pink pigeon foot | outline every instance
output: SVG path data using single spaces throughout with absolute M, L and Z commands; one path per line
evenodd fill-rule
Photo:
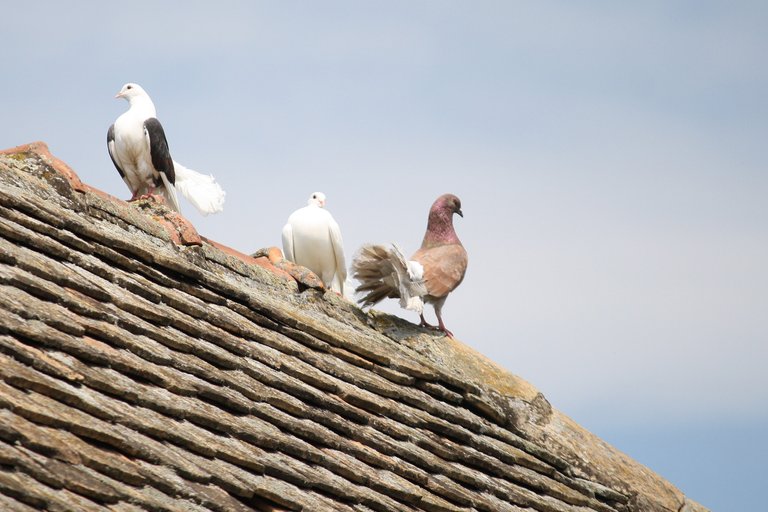
M 444 324 L 440 321 L 440 325 L 435 329 L 441 331 L 448 337 L 453 339 L 454 337 L 453 333 L 446 328 Z
M 155 191 L 155 187 L 151 187 L 146 191 L 148 192 L 144 194 L 139 197 L 139 199 L 147 199 L 151 198 L 156 199 L 157 197 L 154 193 Z
M 422 314 L 420 317 L 420 326 L 434 331 L 438 331 L 443 332 L 447 337 L 454 338 L 452 332 L 447 329 L 443 323 L 441 319 L 439 319 L 439 325 L 437 326 L 428 323 Z
M 436 307 L 435 311 L 438 321 L 438 325 L 437 329 L 441 331 L 450 338 L 454 338 L 452 332 L 447 329 L 443 321 L 441 313 L 442 305 L 440 307 Z

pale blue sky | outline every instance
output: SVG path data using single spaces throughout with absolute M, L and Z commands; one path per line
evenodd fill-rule
M 465 282 L 446 302 L 444 318 L 457 337 L 540 388 L 556 408 L 666 477 L 690 496 L 715 510 L 755 510 L 768 481 L 759 453 L 768 454 L 768 173 L 766 167 L 768 132 L 768 4 L 756 1 L 575 2 L 543 1 L 287 1 L 263 2 L 73 2 L 19 2 L 4 6 L 0 48 L 2 68 L 2 148 L 42 139 L 88 183 L 123 199 L 130 195 L 110 162 L 105 145 L 106 129 L 128 105 L 112 97 L 128 80 L 140 83 L 154 99 L 175 160 L 216 176 L 228 193 L 224 214 L 203 219 L 185 202 L 181 206 L 203 235 L 245 252 L 280 243 L 280 231 L 288 215 L 314 191 L 323 191 L 342 230 L 348 257 L 364 242 L 398 242 L 409 254 L 420 244 L 430 203 L 442 192 L 459 194 L 466 216 L 455 224 L 471 258 Z M 416 320 L 391 304 L 381 308 Z

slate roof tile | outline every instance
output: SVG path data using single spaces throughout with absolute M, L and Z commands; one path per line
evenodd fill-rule
M 218 511 L 275 510 L 404 511 L 634 511 L 637 503 L 654 503 L 658 510 L 676 511 L 684 504 L 696 512 L 704 510 L 659 478 L 566 420 L 531 385 L 499 369 L 489 370 L 501 380 L 493 381 L 474 368 L 490 364 L 401 320 L 363 312 L 336 295 L 311 289 L 301 292 L 291 277 L 264 258 L 253 258 L 199 236 L 184 219 L 149 201 L 130 205 L 87 186 L 39 142 L 0 153 L 0 510 Z M 579 454 L 590 449 L 592 464 Z

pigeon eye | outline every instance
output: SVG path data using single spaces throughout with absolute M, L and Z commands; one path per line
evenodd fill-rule
M 128 85 L 126 88 L 130 90 L 131 88 L 132 90 L 132 85 Z

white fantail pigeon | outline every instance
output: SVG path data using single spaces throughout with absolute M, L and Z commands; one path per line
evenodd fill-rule
M 310 197 L 306 206 L 295 211 L 290 215 L 282 231 L 282 241 L 285 258 L 298 265 L 308 268 L 318 276 L 328 288 L 344 296 L 347 273 L 342 238 L 339 226 L 330 213 L 324 208 L 326 200 L 325 194 L 316 191 Z
M 364 295 L 359 301 L 364 306 L 371 306 L 386 298 L 400 298 L 401 307 L 418 312 L 420 316 L 420 325 L 432 328 L 424 319 L 423 302 L 433 304 L 438 323 L 437 329 L 452 337 L 452 333 L 446 328 L 442 318 L 441 310 L 449 293 L 462 283 L 468 263 L 467 253 L 456 234 L 453 224 L 453 213 L 463 216 L 460 199 L 452 194 L 445 194 L 437 198 L 430 208 L 426 232 L 420 249 L 407 261 L 398 246 L 366 245 L 361 248 L 352 263 L 353 277 L 362 283 L 355 290 Z
M 132 195 L 129 201 L 151 196 L 158 191 L 164 196 L 172 209 L 180 211 L 176 189 L 204 215 L 222 211 L 225 197 L 225 193 L 213 177 L 187 168 L 172 159 L 163 128 L 157 118 L 154 104 L 144 89 L 135 83 L 127 83 L 122 88 L 115 98 L 125 98 L 129 103 L 129 109 L 117 118 L 108 130 L 107 139 L 108 150 L 113 163 L 130 190 Z

